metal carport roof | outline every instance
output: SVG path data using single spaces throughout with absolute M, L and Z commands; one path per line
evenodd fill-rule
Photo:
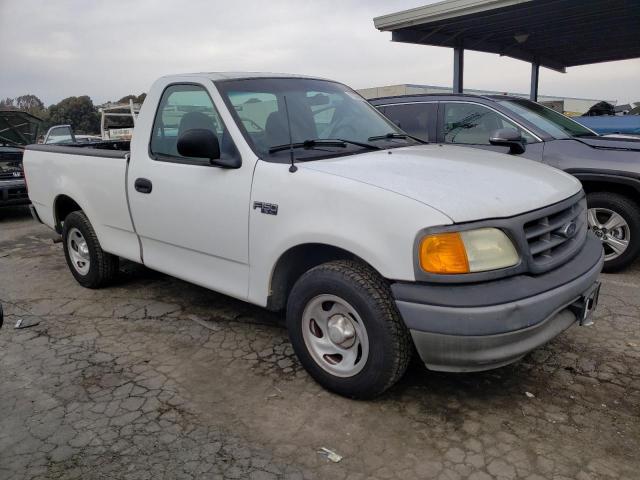
M 532 80 L 537 84 L 537 69 L 540 65 L 564 73 L 566 67 L 640 57 L 640 0 L 449 0 L 374 18 L 374 26 L 381 31 L 392 31 L 392 41 L 438 46 L 454 47 L 456 54 L 454 67 L 458 69 L 459 91 L 462 86 L 462 50 L 466 49 L 503 55 L 530 62 L 534 65 Z

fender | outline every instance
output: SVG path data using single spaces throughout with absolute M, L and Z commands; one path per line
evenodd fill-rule
M 565 171 L 571 174 L 577 178 L 582 182 L 587 181 L 595 181 L 619 184 L 628 186 L 634 189 L 640 194 L 640 174 L 635 174 L 614 170 L 588 169 L 569 169 Z

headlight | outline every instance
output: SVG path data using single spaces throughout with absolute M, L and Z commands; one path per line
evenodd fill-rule
M 449 232 L 425 236 L 420 242 L 419 255 L 419 261 L 422 269 L 426 272 L 440 274 L 460 274 L 478 272 L 499 269 L 517 265 L 520 260 L 513 244 L 503 231 L 496 228 L 481 228 L 479 229 L 460 232 Z

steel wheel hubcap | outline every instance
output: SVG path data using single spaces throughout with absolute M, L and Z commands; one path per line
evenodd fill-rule
M 369 350 L 368 336 L 364 324 L 355 309 L 343 299 L 333 295 L 324 294 L 314 297 L 307 305 L 302 316 L 302 326 L 303 338 L 307 349 L 316 363 L 327 372 L 338 377 L 351 377 L 360 372 L 367 362 Z
M 334 344 L 346 348 L 352 347 L 356 339 L 356 331 L 351 320 L 341 314 L 336 314 L 329 318 L 327 323 L 329 338 Z
M 76 227 L 70 229 L 67 239 L 67 244 L 70 260 L 76 271 L 82 275 L 86 275 L 90 268 L 90 257 L 88 245 L 83 235 Z
M 625 219 L 615 211 L 605 208 L 590 208 L 588 211 L 588 223 L 590 228 L 598 238 L 602 241 L 605 253 L 605 260 L 611 260 L 617 258 L 625 252 L 629 245 L 631 235 L 629 226 Z

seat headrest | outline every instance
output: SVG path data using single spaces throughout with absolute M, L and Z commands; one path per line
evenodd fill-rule
M 188 112 L 181 118 L 178 130 L 178 136 L 182 135 L 186 131 L 192 129 L 205 129 L 213 131 L 215 134 L 215 125 L 213 119 L 205 114 L 200 112 Z

